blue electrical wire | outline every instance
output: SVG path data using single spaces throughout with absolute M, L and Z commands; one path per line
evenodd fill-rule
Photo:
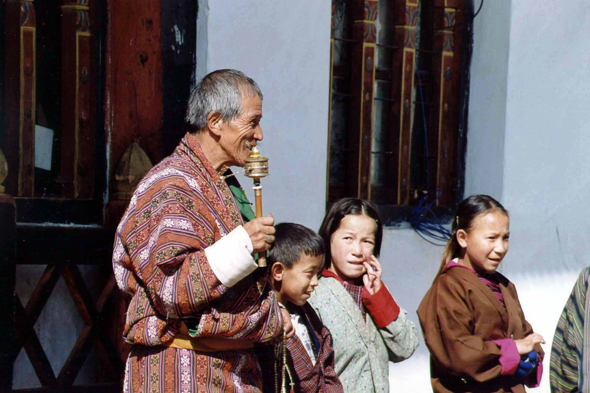
M 434 212 L 431 208 L 436 202 L 442 193 L 442 190 L 437 189 L 437 194 L 433 200 L 427 204 L 428 192 L 423 195 L 420 199 L 418 205 L 414 208 L 410 214 L 409 221 L 412 227 L 420 237 L 429 243 L 438 246 L 444 246 L 452 235 L 450 231 L 443 226 Z M 418 67 L 418 82 L 422 111 L 422 115 L 425 141 L 426 163 L 426 189 L 429 190 L 429 163 L 428 136 L 424 100 L 421 81 L 421 71 Z M 426 217 L 429 212 L 432 217 L 432 221 Z
M 453 234 L 441 224 L 438 218 L 432 209 L 438 199 L 442 193 L 442 190 L 437 189 L 437 194 L 433 200 L 426 205 L 428 194 L 423 195 L 418 204 L 410 214 L 409 221 L 414 230 L 426 241 L 431 244 L 438 246 L 444 246 Z M 427 215 L 431 216 L 432 220 L 427 219 Z

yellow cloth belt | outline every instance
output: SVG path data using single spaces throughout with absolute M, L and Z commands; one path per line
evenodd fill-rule
M 184 323 L 181 323 L 180 331 L 169 344 L 164 344 L 170 347 L 180 349 L 185 349 L 206 352 L 212 352 L 230 350 L 239 350 L 250 349 L 254 347 L 253 342 L 244 340 L 238 340 L 219 337 L 213 337 L 195 338 L 190 336 L 187 327 Z

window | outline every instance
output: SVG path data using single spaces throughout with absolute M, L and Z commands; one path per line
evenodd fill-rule
M 346 196 L 357 196 L 371 201 L 377 205 L 388 223 L 407 220 L 411 211 L 420 204 L 433 202 L 440 213 L 449 212 L 462 197 L 462 187 L 469 66 L 471 43 L 472 2 L 464 0 L 381 0 L 377 1 L 333 0 L 332 14 L 331 85 L 329 144 L 328 203 Z
M 3 91 L 6 99 L 5 121 L 0 128 L 1 148 L 8 164 L 8 176 L 5 183 L 6 191 L 16 198 L 18 221 L 31 223 L 62 223 L 97 224 L 102 221 L 103 197 L 106 186 L 104 145 L 94 130 L 102 128 L 101 90 L 97 87 L 101 66 L 99 60 L 104 49 L 99 45 L 101 24 L 97 14 L 106 15 L 106 3 L 86 2 L 79 4 L 68 2 L 35 2 L 22 0 L 5 3 L 4 52 L 21 54 L 7 57 L 4 71 L 7 75 Z

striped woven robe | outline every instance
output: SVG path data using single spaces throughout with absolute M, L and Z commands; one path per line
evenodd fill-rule
M 287 360 L 292 371 L 295 387 L 295 393 L 344 393 L 343 388 L 334 368 L 334 352 L 332 346 L 332 339 L 329 330 L 324 326 L 312 307 L 307 303 L 300 307 L 292 305 L 288 307 L 290 311 L 297 311 L 307 321 L 306 325 L 313 342 L 315 343 L 316 355 L 316 359 L 315 366 L 311 361 L 310 357 L 303 344 L 297 335 L 292 336 L 286 340 L 287 354 Z
M 557 325 L 553 341 L 550 362 L 550 384 L 552 392 L 566 392 L 570 393 L 583 392 L 590 392 L 590 360 L 590 310 L 588 292 L 588 281 L 590 274 L 590 267 L 586 267 L 580 274 L 566 303 Z
M 190 333 L 198 337 L 220 337 L 258 342 L 267 342 L 282 334 L 282 317 L 275 296 L 265 278 L 251 274 L 230 287 L 223 285 L 212 269 L 205 250 L 242 224 L 240 212 L 228 187 L 208 161 L 191 134 L 187 134 L 172 155 L 153 168 L 139 184 L 118 227 L 114 246 L 113 263 L 116 280 L 120 289 L 132 296 L 128 309 L 124 334 L 126 341 L 134 345 L 126 364 L 123 392 L 260 392 L 262 384 L 259 363 L 253 350 L 206 352 L 172 348 L 167 346 L 178 333 L 183 320 L 196 329 Z

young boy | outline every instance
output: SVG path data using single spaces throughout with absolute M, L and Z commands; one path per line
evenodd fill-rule
M 291 386 L 292 392 L 343 392 L 343 387 L 334 369 L 334 357 L 329 330 L 324 326 L 311 306 L 306 303 L 318 282 L 317 274 L 322 270 L 325 246 L 321 237 L 310 229 L 298 224 L 290 223 L 282 223 L 275 226 L 276 230 L 275 239 L 268 258 L 270 278 L 279 301 L 289 312 L 296 334 L 286 340 L 288 372 L 286 374 L 286 386 Z

